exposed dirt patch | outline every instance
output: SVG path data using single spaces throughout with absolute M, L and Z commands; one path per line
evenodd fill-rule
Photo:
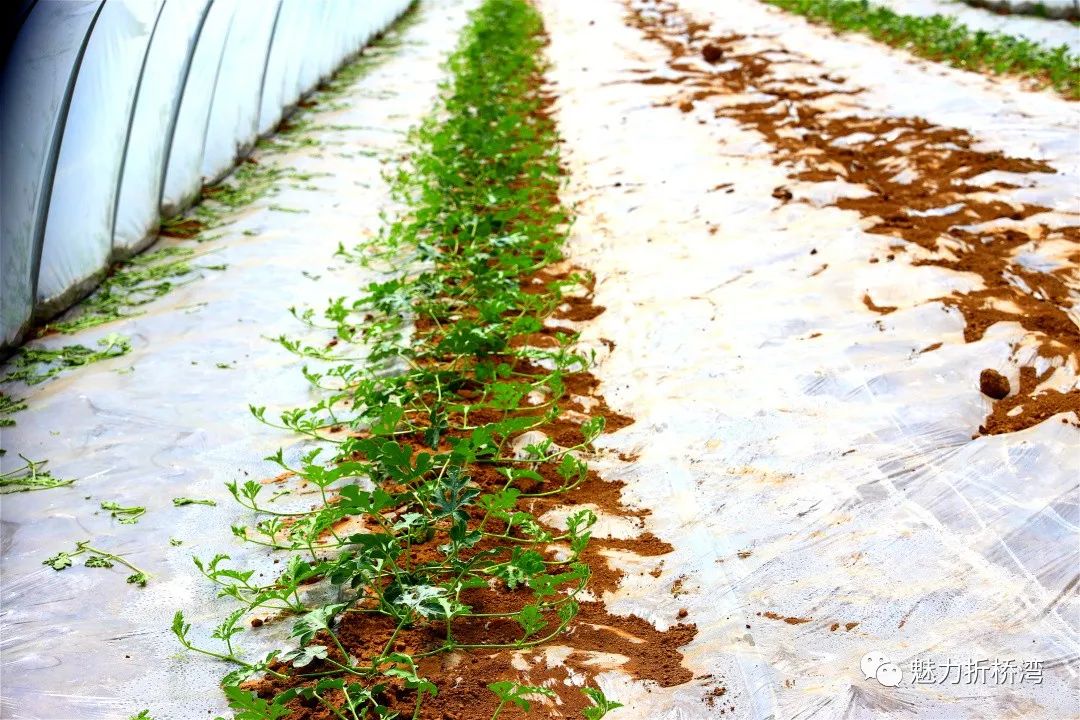
M 874 303 L 869 294 L 864 294 L 863 299 L 863 303 L 870 311 L 883 315 L 887 315 L 897 310 L 897 306 L 880 306 Z
M 791 625 L 804 624 L 812 621 L 812 618 L 803 618 L 791 616 L 783 616 L 772 611 L 767 611 L 765 612 L 758 612 L 757 615 L 768 619 L 781 621 Z
M 166 237 L 170 237 L 182 239 L 190 239 L 197 236 L 206 229 L 206 224 L 196 219 L 188 218 L 182 220 L 174 221 L 160 227 L 159 231 L 159 235 Z
M 708 707 L 719 714 L 725 714 L 729 712 L 734 712 L 735 707 L 724 699 L 728 689 L 722 685 L 714 688 L 705 695 L 705 702 Z
M 564 300 L 565 307 L 560 307 L 552 316 L 557 319 L 564 319 L 572 321 L 583 321 L 592 320 L 606 309 L 602 306 L 593 305 L 590 298 L 568 298 Z
M 1015 394 L 1001 399 L 994 403 L 991 413 L 980 427 L 979 432 L 985 434 L 998 434 L 1017 431 L 1037 424 L 1056 414 L 1071 411 L 1076 412 L 1080 404 L 1080 389 L 1063 392 L 1052 389 L 1039 389 L 1039 384 L 1047 378 L 1049 371 L 1039 378 L 1034 367 L 1025 366 L 1020 369 L 1019 387 Z
M 702 56 L 705 61 L 711 64 L 715 64 L 723 60 L 724 54 L 723 48 L 717 45 L 709 43 L 704 46 L 702 50 Z

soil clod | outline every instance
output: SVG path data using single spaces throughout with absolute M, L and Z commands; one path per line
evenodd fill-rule
M 724 56 L 724 52 L 723 48 L 715 44 L 710 43 L 705 45 L 702 51 L 702 56 L 704 60 L 710 64 L 715 64 L 723 60 Z
M 1008 395 L 1011 389 L 1010 382 L 1004 375 L 993 369 L 987 368 L 980 373 L 980 389 L 983 394 L 996 400 L 1002 399 Z

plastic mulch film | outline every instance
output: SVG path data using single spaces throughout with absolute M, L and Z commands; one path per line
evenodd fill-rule
M 611 406 L 636 421 L 601 442 L 635 460 L 612 464 L 627 503 L 650 511 L 643 528 L 673 545 L 673 553 L 658 558 L 612 555 L 627 579 L 606 601 L 613 614 L 635 613 L 666 630 L 685 611 L 697 634 L 680 652 L 695 681 L 663 689 L 610 670 L 599 680 L 606 693 L 633 705 L 635 716 L 669 720 L 930 718 L 937 720 L 1075 717 L 1080 651 L 1076 589 L 1080 443 L 1074 415 L 1066 412 L 1017 432 L 981 433 L 994 402 L 979 390 L 980 371 L 996 367 L 1017 387 L 1019 366 L 1031 364 L 1062 392 L 1077 387 L 1075 363 L 1038 357 L 1037 344 L 1018 322 L 996 322 L 977 340 L 965 340 L 965 319 L 940 300 L 982 285 L 972 274 L 926 265 L 901 254 L 919 252 L 837 205 L 837 198 L 865 195 L 855 183 L 793 178 L 805 165 L 778 163 L 772 143 L 820 135 L 801 117 L 810 104 L 840 121 L 828 139 L 848 148 L 876 139 L 866 119 L 915 117 L 971 133 L 980 152 L 1046 159 L 1055 173 L 999 173 L 1007 201 L 1048 207 L 1032 224 L 1076 225 L 1076 110 L 1065 100 L 924 62 L 853 35 L 843 37 L 752 1 L 679 0 L 679 7 L 702 31 L 701 44 L 679 59 L 708 79 L 752 58 L 759 86 L 740 94 L 721 92 L 680 109 L 678 92 L 705 92 L 670 69 L 671 51 L 626 24 L 627 6 L 618 0 L 593 3 L 586 9 L 546 0 L 544 9 L 569 186 L 563 199 L 578 210 L 569 256 L 598 275 L 594 302 L 608 309 L 583 329 L 582 340 L 600 348 L 599 380 Z M 791 95 L 779 141 L 722 114 L 739 103 L 776 108 L 758 87 Z M 1076 245 L 1033 242 L 1025 262 L 1055 268 Z M 861 666 L 869 653 L 901 668 L 903 682 L 894 688 Z M 727 59 L 711 65 L 700 49 L 713 38 L 728 38 Z M 826 72 L 842 94 L 824 98 Z M 992 663 L 1026 673 L 990 675 Z M 865 305 L 869 295 L 889 312 L 882 314 Z M 785 188 L 797 201 L 776 197 Z

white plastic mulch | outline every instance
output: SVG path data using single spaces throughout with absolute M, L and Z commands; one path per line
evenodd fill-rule
M 551 39 L 552 79 L 570 179 L 564 199 L 578 208 L 571 259 L 597 273 L 596 302 L 608 310 L 583 328 L 587 341 L 613 340 L 597 371 L 609 403 L 637 420 L 604 442 L 639 459 L 604 471 L 627 482 L 625 500 L 651 510 L 645 527 L 676 548 L 662 559 L 617 558 L 628 574 L 625 586 L 606 600 L 615 612 L 640 614 L 664 629 L 685 609 L 699 634 L 683 651 L 695 682 L 668 690 L 634 680 L 616 669 L 601 676 L 604 688 L 629 706 L 611 717 L 689 718 L 1061 718 L 1076 712 L 1079 646 L 1076 602 L 1078 430 L 1055 417 L 1024 432 L 972 439 L 990 406 L 976 385 L 982 367 L 1016 373 L 1011 346 L 1025 335 L 1016 325 L 998 324 L 974 344 L 962 340 L 963 319 L 930 299 L 972 285 L 972 276 L 899 262 L 868 264 L 896 240 L 866 233 L 859 215 L 829 207 L 831 188 L 806 189 L 810 202 L 782 205 L 770 193 L 788 180 L 760 136 L 712 113 L 706 99 L 690 114 L 662 105 L 679 87 L 638 82 L 667 68 L 668 51 L 625 24 L 626 6 L 616 0 L 575 3 L 541 1 Z M 687 0 L 680 4 L 716 36 L 746 34 L 745 48 L 797 50 L 865 92 L 842 101 L 836 113 L 922 116 L 937 124 L 968 129 L 989 148 L 1045 159 L 1061 172 L 1027 182 L 1025 199 L 1055 207 L 1061 222 L 1077 224 L 1077 110 L 1051 93 L 1024 92 L 1018 84 L 926 63 L 856 36 L 842 37 L 750 0 Z M 897 664 L 901 684 L 889 688 L 859 666 L 870 653 Z M 962 662 L 985 668 L 992 663 L 1031 670 L 1013 683 L 1005 673 L 959 672 Z M 883 318 L 862 305 L 865 293 L 901 309 Z M 917 682 L 915 673 L 934 664 L 933 682 Z

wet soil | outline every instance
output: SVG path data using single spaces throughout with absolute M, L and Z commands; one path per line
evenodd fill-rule
M 978 341 L 995 322 L 1019 323 L 1051 366 L 1066 366 L 1074 377 L 1080 369 L 1080 329 L 1072 317 L 1080 281 L 1080 227 L 1056 227 L 1043 219 L 1050 208 L 1008 200 L 996 194 L 1017 186 L 1006 182 L 980 183 L 979 176 L 992 171 L 1021 175 L 1056 172 L 1045 162 L 977 148 L 977 140 L 964 130 L 935 125 L 920 117 L 875 117 L 870 113 L 840 114 L 834 108 L 838 99 L 863 92 L 800 53 L 770 45 L 768 52 L 746 52 L 746 35 L 712 35 L 708 24 L 697 22 L 671 2 L 627 2 L 627 23 L 670 51 L 666 69 L 634 68 L 642 84 L 673 84 L 672 97 L 663 103 L 689 113 L 710 99 L 723 100 L 712 112 L 760 133 L 771 145 L 774 162 L 788 170 L 790 180 L 808 182 L 841 181 L 866 188 L 866 197 L 837 199 L 834 206 L 857 212 L 868 221 L 868 232 L 896 239 L 889 258 L 976 275 L 982 287 L 934 298 L 963 316 L 965 342 Z M 1018 391 L 1006 401 L 1000 399 L 978 431 L 986 435 L 1023 430 L 1061 411 L 1080 415 L 1080 388 L 1061 391 L 1041 385 L 1050 375 L 1037 377 L 1028 357 Z M 1053 269 L 1037 270 L 1019 261 L 1020 254 L 1050 247 L 1069 247 Z M 867 294 L 862 301 L 870 311 L 886 315 L 900 308 L 876 305 Z M 791 190 L 780 186 L 772 194 L 779 202 L 793 202 Z M 791 67 L 799 67 L 799 77 L 792 80 Z

